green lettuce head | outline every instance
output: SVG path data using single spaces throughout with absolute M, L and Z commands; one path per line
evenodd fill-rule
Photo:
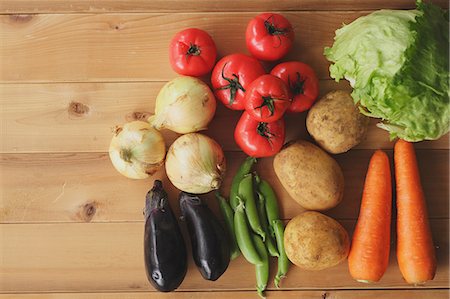
M 377 125 L 390 132 L 391 138 L 398 137 L 408 141 L 435 140 L 448 132 L 450 127 L 449 91 L 449 30 L 448 13 L 436 6 L 419 2 L 416 10 L 381 10 L 360 18 L 336 31 L 335 42 L 331 48 L 325 48 L 324 53 L 327 59 L 333 63 L 330 67 L 330 75 L 337 81 L 344 78 L 348 80 L 353 88 L 352 97 L 358 103 L 362 113 L 383 120 Z

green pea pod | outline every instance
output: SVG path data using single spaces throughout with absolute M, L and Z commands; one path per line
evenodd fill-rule
M 279 255 L 274 239 L 271 234 L 269 230 L 269 226 L 266 213 L 265 206 L 265 200 L 263 196 L 260 192 L 257 192 L 257 195 L 258 199 L 256 202 L 259 217 L 261 225 L 266 235 L 265 244 L 271 257 L 278 257 Z
M 230 205 L 234 211 L 239 203 L 238 197 L 238 191 L 239 185 L 244 176 L 250 173 L 255 162 L 256 162 L 256 158 L 251 157 L 247 157 L 238 170 L 233 179 L 230 191 Z
M 230 257 L 232 260 L 239 256 L 241 254 L 240 253 L 236 240 L 234 225 L 234 217 L 233 212 L 228 202 L 225 198 L 221 196 L 219 192 L 216 192 L 216 197 L 219 204 L 220 209 L 225 222 L 230 241 Z
M 278 220 L 280 219 L 277 198 L 272 188 L 268 182 L 264 180 L 261 180 L 259 184 L 258 188 L 260 192 L 264 197 L 265 201 L 265 205 L 268 222 L 270 225 L 270 229 L 274 230 L 273 229 L 272 225 L 273 221 Z M 273 232 L 271 231 L 271 232 L 273 236 Z
M 251 230 L 248 226 L 247 221 L 247 217 L 245 213 L 245 207 L 244 203 L 241 199 L 238 205 L 236 208 L 234 216 L 234 224 L 236 239 L 238 245 L 240 250 L 247 261 L 253 264 L 259 264 L 263 262 L 257 251 L 253 243 Z
M 245 211 L 250 226 L 253 231 L 262 237 L 263 240 L 265 240 L 265 233 L 261 226 L 256 206 L 254 195 L 253 182 L 253 178 L 252 174 L 247 174 L 242 180 L 239 185 L 238 193 L 240 198 L 244 201 L 245 205 Z
M 280 255 L 278 258 L 278 266 L 277 273 L 274 279 L 274 283 L 277 288 L 279 288 L 279 284 L 282 278 L 286 277 L 286 275 L 288 271 L 290 263 L 286 254 L 284 246 L 284 226 L 282 221 L 280 220 L 276 220 L 272 222 L 272 225 L 275 232 L 278 248 Z
M 258 252 L 262 259 L 262 263 L 255 265 L 256 281 L 257 293 L 261 298 L 265 298 L 264 293 L 267 286 L 269 275 L 269 259 L 266 248 L 260 236 L 253 234 L 253 241 Z

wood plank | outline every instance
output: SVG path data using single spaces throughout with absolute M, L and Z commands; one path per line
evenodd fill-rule
M 178 291 L 170 293 L 159 293 L 144 291 L 142 292 L 101 293 L 51 293 L 29 294 L 0 294 L 0 299 L 73 299 L 77 298 L 86 299 L 120 299 L 124 298 L 131 299 L 148 299 L 146 298 L 159 299 L 171 298 L 178 299 L 190 299 L 194 298 L 201 299 L 207 299 L 213 296 L 216 298 L 227 298 L 242 299 L 256 296 L 252 291 L 247 291 L 203 292 L 186 292 Z M 449 295 L 449 289 L 421 289 L 419 290 L 366 290 L 348 291 L 344 290 L 320 291 L 304 291 L 306 290 L 287 291 L 277 290 L 265 292 L 268 298 L 292 298 L 315 299 L 321 298 L 324 299 L 374 299 L 385 298 L 408 299 L 421 299 L 426 298 L 443 299 L 447 299 Z
M 0 85 L 0 115 L 2 132 L 0 150 L 4 153 L 45 152 L 107 152 L 112 134 L 112 129 L 115 125 L 150 115 L 154 112 L 154 100 L 165 82 L 130 82 L 128 83 L 56 83 L 34 84 L 6 84 Z M 233 129 L 241 114 L 240 112 L 228 110 L 219 102 L 215 118 L 206 133 L 219 142 L 225 150 L 240 150 L 234 142 Z M 376 127 L 378 120 L 374 119 L 369 128 L 366 140 L 359 145 L 358 149 L 392 148 L 393 144 L 390 140 L 387 132 Z M 306 113 L 286 115 L 287 129 L 287 141 L 296 138 L 308 138 L 305 126 Z M 449 134 L 436 141 L 420 142 L 415 145 L 419 148 L 449 149 Z M 320 81 L 322 95 L 332 90 L 341 89 L 350 90 L 350 86 L 346 82 L 336 83 L 330 80 Z M 163 130 L 167 144 L 170 145 L 178 135 L 167 130 Z M 232 126 L 223 126 L 224 122 Z
M 144 223 L 71 223 L 69 224 L 1 224 L 0 229 L 2 258 L 0 262 L 0 292 L 96 292 L 153 290 L 145 277 L 142 243 Z M 423 287 L 410 286 L 404 282 L 398 269 L 393 250 L 389 268 L 379 283 L 370 285 L 362 284 L 353 280 L 348 273 L 347 262 L 323 271 L 309 272 L 292 266 L 282 285 L 285 290 L 307 289 L 311 290 L 320 289 L 410 288 L 419 289 Z M 246 263 L 241 255 L 230 266 L 223 276 L 214 282 L 204 280 L 189 257 L 188 274 L 179 289 L 188 291 L 211 290 L 254 290 L 255 281 L 253 265 Z M 425 285 L 424 288 L 447 288 L 449 283 L 448 251 L 449 225 L 448 219 L 431 221 L 438 261 L 438 267 L 435 279 Z M 269 289 L 274 289 L 272 281 L 276 267 L 276 261 L 272 260 Z M 340 221 L 350 232 L 355 221 Z
M 258 13 L 243 13 L 222 12 L 218 13 L 182 13 L 99 14 L 7 15 L 0 15 L 0 54 L 2 66 L 0 74 L 0 82 L 94 81 L 165 81 L 175 76 L 168 63 L 168 45 L 172 36 L 177 32 L 188 27 L 196 27 L 208 31 L 215 40 L 220 56 L 237 52 L 246 52 L 245 43 L 245 30 L 247 22 Z M 343 23 L 348 23 L 367 12 L 287 12 L 283 14 L 292 22 L 296 35 L 296 39 L 293 49 L 285 60 L 300 60 L 308 63 L 317 71 L 319 78 L 328 78 L 328 63 L 323 55 L 323 47 L 332 44 L 334 33 Z
M 168 192 L 173 209 L 179 214 L 177 199 L 179 192 L 168 180 L 163 168 L 152 178 L 145 180 L 129 180 L 115 171 L 107 154 L 95 153 L 88 154 L 76 153 L 66 154 L 0 154 L 1 175 L 0 180 L 0 222 L 7 223 L 30 222 L 82 222 L 143 221 L 142 211 L 145 196 L 156 178 L 161 179 Z M 431 218 L 449 218 L 449 168 L 449 151 L 439 150 L 418 150 L 417 153 L 423 185 Z M 342 168 L 346 182 L 343 201 L 337 207 L 325 213 L 339 219 L 357 219 L 364 180 L 372 150 L 353 150 L 346 154 L 335 157 Z M 272 158 L 259 159 L 256 168 L 259 174 L 270 182 L 278 195 L 282 218 L 289 219 L 304 211 L 288 194 L 275 176 L 272 166 Z M 222 188 L 223 193 L 228 194 L 232 178 L 245 157 L 242 152 L 226 152 L 228 170 Z M 218 208 L 213 194 L 207 194 L 209 205 L 218 214 Z M 392 151 L 388 152 L 392 160 Z
M 80 0 L 2 0 L 0 3 L 0 13 L 65 13 L 88 12 L 104 13 L 107 12 L 134 12 L 189 11 L 279 11 L 306 10 L 356 10 L 379 9 L 383 8 L 388 9 L 410 9 L 415 7 L 413 0 L 399 0 L 395 1 L 377 0 L 368 0 L 355 2 L 351 0 L 346 0 L 324 1 L 320 2 L 312 0 L 287 1 L 265 0 L 256 0 L 246 1 L 232 0 L 225 2 L 217 0 L 203 0 L 191 1 L 169 0 L 155 0 L 151 1 L 139 0 L 126 1 L 114 0 L 104 0 L 100 1 Z M 443 7 L 448 7 L 448 2 L 443 0 L 434 0 L 432 2 Z

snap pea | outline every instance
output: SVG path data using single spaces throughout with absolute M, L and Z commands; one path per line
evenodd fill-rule
M 244 177 L 246 175 L 250 172 L 253 166 L 256 161 L 256 158 L 251 157 L 247 157 L 238 170 L 233 179 L 230 191 L 230 205 L 234 211 L 239 203 L 238 197 L 237 199 L 239 185 L 241 181 Z
M 257 192 L 257 196 L 258 200 L 256 202 L 259 217 L 261 225 L 266 235 L 265 244 L 270 256 L 277 257 L 279 256 L 279 254 L 273 238 L 273 237 L 269 231 L 269 227 L 265 208 L 265 200 L 263 196 L 260 192 Z
M 256 286 L 258 295 L 262 298 L 265 298 L 264 294 L 264 290 L 266 289 L 269 276 L 269 259 L 266 248 L 260 236 L 252 234 L 254 244 L 259 254 L 262 258 L 262 263 L 255 265 L 256 281 Z
M 219 192 L 215 193 L 222 214 L 225 222 L 230 241 L 230 257 L 232 260 L 239 256 L 240 252 L 237 244 L 236 239 L 234 227 L 234 217 L 233 212 L 228 202 L 225 198 L 221 196 Z
M 278 266 L 277 273 L 274 279 L 274 283 L 277 288 L 279 288 L 279 284 L 282 278 L 286 277 L 286 275 L 288 271 L 290 263 L 285 252 L 284 243 L 284 226 L 281 220 L 276 220 L 272 222 L 272 225 L 275 232 L 277 243 L 278 248 L 280 255 L 278 258 Z
M 234 224 L 236 239 L 238 245 L 240 250 L 247 261 L 253 264 L 259 264 L 263 262 L 257 251 L 253 243 L 251 231 L 247 223 L 247 217 L 245 211 L 245 205 L 243 201 L 238 198 L 239 202 L 236 208 L 234 216 Z
M 238 192 L 238 196 L 244 201 L 245 205 L 245 213 L 247 216 L 248 221 L 252 230 L 256 233 L 261 236 L 264 241 L 265 239 L 265 233 L 262 229 L 257 210 L 254 195 L 253 182 L 253 178 L 252 174 L 247 174 L 242 180 L 239 185 Z
M 273 221 L 278 220 L 280 219 L 279 214 L 279 210 L 277 200 L 275 193 L 270 185 L 267 181 L 263 180 L 261 180 L 258 186 L 258 188 L 260 192 L 264 197 L 265 201 L 265 205 L 268 222 L 270 224 L 271 228 L 272 230 L 273 228 Z

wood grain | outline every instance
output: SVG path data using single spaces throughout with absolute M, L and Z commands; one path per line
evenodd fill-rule
M 0 115 L 2 131 L 0 151 L 4 153 L 49 152 L 107 152 L 112 135 L 112 128 L 118 124 L 137 119 L 143 119 L 154 112 L 154 100 L 164 82 L 132 82 L 128 83 L 70 83 L 6 84 L 0 85 Z M 206 133 L 220 143 L 225 150 L 239 150 L 234 141 L 234 127 L 242 113 L 226 109 L 220 102 L 215 117 Z M 378 120 L 373 119 L 368 131 L 367 138 L 356 148 L 363 149 L 392 148 L 393 144 L 390 140 L 387 132 L 376 127 Z M 306 113 L 286 115 L 287 131 L 287 141 L 299 137 L 304 138 L 308 136 L 305 126 L 305 119 Z M 416 143 L 416 148 L 449 149 L 448 133 L 437 141 Z M 351 90 L 346 82 L 337 83 L 330 80 L 322 80 L 320 84 L 321 94 L 338 89 Z M 167 145 L 171 144 L 178 135 L 167 130 L 163 131 Z M 224 123 L 232 124 L 224 127 Z
M 408 9 L 416 7 L 413 0 L 399 0 L 395 1 L 377 0 L 354 1 L 350 0 L 319 1 L 311 0 L 292 0 L 288 1 L 264 0 L 252 0 L 246 1 L 232 0 L 228 1 L 212 0 L 183 1 L 179 0 L 154 0 L 150 1 L 140 0 L 125 1 L 117 0 L 104 0 L 100 1 L 80 0 L 2 0 L 0 3 L 0 13 L 68 13 L 91 12 L 101 13 L 110 12 L 157 12 L 165 11 L 169 12 L 184 11 L 279 11 L 306 10 L 359 10 L 389 8 L 390 9 Z M 448 2 L 443 0 L 434 0 L 432 2 L 443 7 L 448 7 Z
M 154 111 L 154 100 L 162 84 L 176 76 L 168 64 L 168 43 L 175 33 L 186 27 L 201 27 L 212 35 L 219 49 L 219 57 L 236 52 L 247 52 L 244 41 L 245 28 L 249 20 L 261 11 L 280 11 L 293 23 L 296 33 L 295 47 L 284 60 L 300 60 L 312 65 L 321 79 L 321 94 L 336 89 L 350 89 L 346 82 L 336 83 L 329 80 L 328 63 L 323 55 L 323 48 L 332 44 L 334 33 L 341 25 L 377 9 L 411 9 L 416 6 L 413 0 L 320 1 L 314 0 L 258 0 L 238 1 L 198 0 L 192 1 L 170 0 L 100 0 L 0 0 L 0 299 L 149 298 L 256 298 L 254 268 L 240 257 L 231 264 L 227 272 L 216 283 L 203 280 L 190 258 L 188 274 L 179 291 L 168 294 L 157 293 L 146 280 L 142 256 L 144 196 L 156 178 L 162 179 L 170 197 L 172 207 L 178 216 L 177 191 L 169 182 L 163 168 L 150 179 L 137 181 L 126 179 L 114 170 L 107 154 L 113 125 L 136 119 L 143 119 Z M 436 279 L 423 287 L 413 287 L 404 282 L 398 269 L 393 247 L 388 271 L 379 284 L 366 285 L 352 281 L 345 263 L 325 271 L 306 272 L 292 266 L 281 291 L 276 291 L 272 282 L 277 262 L 272 261 L 269 298 L 363 299 L 386 298 L 449 298 L 449 134 L 437 141 L 416 143 L 417 153 L 439 264 Z M 377 128 L 373 119 L 365 141 L 352 151 L 335 157 L 343 170 L 346 181 L 344 200 L 339 206 L 325 213 L 340 221 L 349 232 L 353 230 L 358 213 L 363 183 L 369 159 L 375 148 L 387 149 L 392 161 L 392 146 L 387 133 Z M 240 115 L 219 105 L 215 118 L 206 133 L 221 143 L 226 152 L 228 168 L 223 187 L 224 193 L 228 193 L 232 177 L 245 157 L 233 141 L 233 128 Z M 270 159 L 259 160 L 257 172 L 271 182 L 279 198 L 282 219 L 290 219 L 304 210 L 288 196 L 276 177 Z M 304 125 L 305 114 L 287 116 L 287 139 L 309 138 Z M 163 131 L 167 145 L 171 144 L 178 134 Z M 209 193 L 208 205 L 218 214 L 217 203 Z M 448 1 L 434 0 L 439 6 L 448 8 Z M 269 71 L 273 64 L 264 64 Z M 182 223 L 183 235 L 188 236 Z
M 143 221 L 142 211 L 145 196 L 156 178 L 161 179 L 170 196 L 172 206 L 179 215 L 177 198 L 179 193 L 168 180 L 163 168 L 152 178 L 144 180 L 130 180 L 120 175 L 113 167 L 107 154 L 94 153 L 90 154 L 69 153 L 67 154 L 4 154 L 0 156 L 1 178 L 0 222 L 6 223 L 29 222 L 92 222 L 127 221 Z M 440 150 L 418 150 L 417 153 L 423 185 L 431 218 L 448 218 L 449 212 L 449 168 L 449 160 L 448 151 Z M 355 150 L 335 157 L 341 166 L 346 180 L 343 201 L 335 208 L 325 213 L 339 219 L 357 219 L 365 174 L 372 150 Z M 272 184 L 279 198 L 281 214 L 284 219 L 289 219 L 304 211 L 287 193 L 281 185 L 273 171 L 272 159 L 261 159 L 257 164 L 257 172 Z M 222 189 L 223 193 L 228 194 L 232 178 L 246 155 L 241 152 L 227 152 L 227 172 Z M 208 203 L 217 214 L 218 210 L 213 194 L 207 194 Z M 388 152 L 392 160 L 392 151 Z
M 216 42 L 219 56 L 237 52 L 246 52 L 245 43 L 245 29 L 248 22 L 256 13 L 241 13 L 222 12 L 218 13 L 182 13 L 97 14 L 9 15 L 0 15 L 0 54 L 2 66 L 0 74 L 0 82 L 95 81 L 166 81 L 176 76 L 168 64 L 168 47 L 171 37 L 183 28 L 196 27 L 208 31 Z M 287 12 L 283 14 L 292 22 L 296 35 L 296 40 L 292 50 L 285 60 L 298 60 L 306 62 L 314 68 L 320 78 L 328 78 L 328 63 L 323 55 L 323 48 L 332 44 L 334 33 L 343 23 L 348 23 L 367 12 Z
M 1 237 L 9 242 L 1 241 L 2 258 L 0 262 L 0 292 L 67 292 L 72 291 L 85 292 L 153 290 L 146 279 L 143 260 L 143 223 L 71 223 L 67 224 L 0 224 Z M 347 262 L 323 271 L 308 272 L 291 265 L 288 277 L 282 284 L 284 290 L 310 289 L 329 289 L 350 288 L 354 289 L 375 288 L 415 288 L 404 282 L 398 269 L 396 261 L 392 253 L 387 272 L 379 283 L 371 285 L 362 284 L 353 280 L 348 273 Z M 189 257 L 188 273 L 179 290 L 253 290 L 255 283 L 253 265 L 246 263 L 241 255 L 230 266 L 221 278 L 214 282 L 204 280 Z M 448 243 L 449 237 L 448 220 L 431 220 L 438 263 L 438 268 L 435 279 L 424 286 L 426 288 L 447 287 L 449 276 Z M 276 261 L 272 260 L 269 290 L 274 288 L 272 282 Z M 354 225 L 354 221 L 340 221 L 349 232 Z M 185 225 L 182 228 L 185 233 Z
M 220 298 L 225 298 L 242 299 L 252 297 L 256 297 L 253 291 L 230 291 L 222 292 L 218 291 L 213 293 L 209 292 L 186 292 L 178 291 L 170 293 L 143 292 L 98 293 L 64 293 L 18 294 L 0 294 L 0 299 L 74 299 L 78 298 L 85 299 L 146 299 L 150 298 L 155 299 L 165 299 L 169 298 L 178 299 L 208 299 L 212 296 Z M 344 290 L 310 291 L 300 290 L 283 292 L 279 291 L 266 291 L 267 298 L 279 298 L 288 299 L 292 298 L 313 299 L 378 299 L 382 298 L 411 299 L 422 299 L 426 298 L 441 299 L 447 299 L 449 295 L 449 291 L 444 289 L 422 289 L 418 290 L 368 290 L 348 291 Z

